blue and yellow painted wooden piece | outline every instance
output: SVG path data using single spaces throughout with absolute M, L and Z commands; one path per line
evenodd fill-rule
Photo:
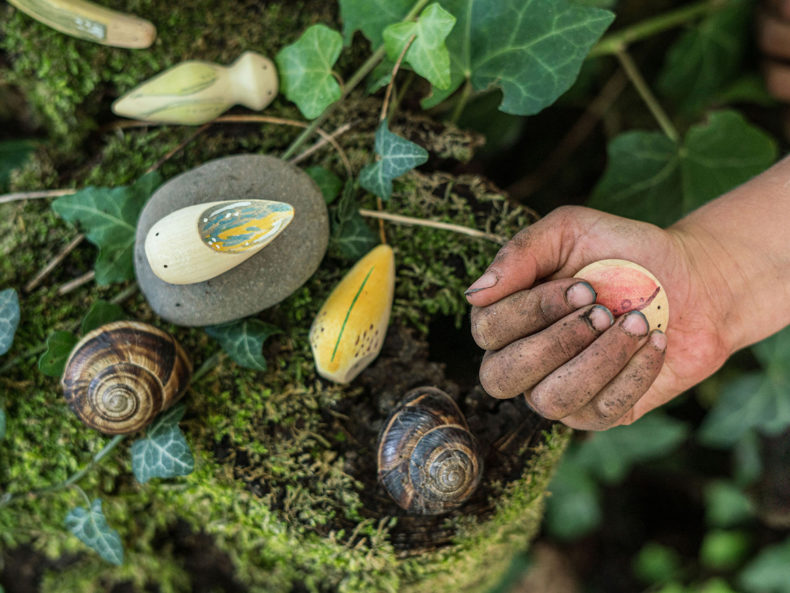
M 318 373 L 326 378 L 339 383 L 348 383 L 374 360 L 382 348 L 391 312 L 395 279 L 395 263 L 392 248 L 387 245 L 379 245 L 359 260 L 334 289 L 317 314 L 311 328 L 309 338 Z
M 242 263 L 272 241 L 286 228 L 293 218 L 294 210 L 291 205 L 282 202 L 262 200 L 231 200 L 193 205 L 173 212 L 153 225 L 146 236 L 145 253 L 152 270 L 160 279 L 172 284 L 189 284 L 208 280 Z

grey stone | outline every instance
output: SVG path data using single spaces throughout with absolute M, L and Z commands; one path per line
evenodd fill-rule
M 217 324 L 253 315 L 282 301 L 306 282 L 319 266 L 327 248 L 329 229 L 327 210 L 323 196 L 311 178 L 298 168 L 280 159 L 262 155 L 237 155 L 210 161 L 168 181 L 154 193 L 144 208 L 138 220 L 134 252 L 135 270 L 140 287 L 153 310 L 168 322 L 184 326 L 203 326 Z M 295 212 L 293 221 L 274 241 L 240 265 L 208 281 L 186 285 L 175 285 L 164 282 L 153 273 L 144 252 L 144 243 L 147 232 L 154 223 L 175 210 L 199 203 L 250 198 L 281 201 L 292 205 Z

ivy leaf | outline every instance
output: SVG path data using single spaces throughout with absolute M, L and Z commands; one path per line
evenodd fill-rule
M 46 339 L 46 350 L 41 356 L 38 361 L 38 368 L 44 374 L 51 377 L 60 377 L 63 373 L 68 357 L 74 347 L 78 343 L 78 338 L 70 332 L 64 331 L 55 331 Z
M 340 34 L 326 26 L 321 24 L 309 27 L 296 42 L 283 48 L 275 58 L 280 71 L 282 91 L 288 99 L 295 103 L 306 118 L 313 119 L 321 115 L 325 108 L 339 99 L 341 95 L 341 88 L 333 74 L 332 69 L 342 50 L 342 38 Z
M 319 188 L 325 200 L 326 204 L 331 204 L 337 197 L 343 187 L 343 182 L 337 175 L 325 168 L 320 166 L 314 166 L 303 169 L 313 180 Z
M 106 561 L 119 566 L 123 563 L 123 546 L 118 532 L 110 527 L 107 522 L 102 510 L 102 500 L 96 497 L 91 504 L 90 509 L 82 507 L 76 507 L 69 512 L 65 520 L 66 527 L 84 543 L 94 550 Z
M 383 41 L 383 32 L 386 27 L 402 20 L 408 13 L 415 0 L 339 0 L 341 21 L 343 21 L 343 37 L 345 45 L 350 45 L 353 34 L 356 30 L 360 30 L 371 43 L 373 48 L 379 47 Z
M 545 522 L 546 528 L 551 535 L 559 539 L 568 540 L 574 539 L 591 532 L 601 524 L 602 516 L 599 487 L 582 466 L 570 457 L 566 456 L 557 469 L 548 488 L 551 496 L 547 496 Z
M 4 290 L 0 291 L 0 355 L 6 354 L 11 347 L 20 317 L 20 310 L 18 296 L 14 289 L 9 288 Z
M 443 0 L 442 6 L 458 19 L 446 41 L 451 61 L 451 83 L 447 89 L 433 94 L 422 106 L 431 107 L 441 102 L 456 90 L 465 80 L 469 80 L 475 90 L 481 91 L 493 86 L 501 89 L 504 96 L 499 110 L 516 115 L 532 115 L 550 105 L 573 84 L 589 50 L 613 20 L 615 14 L 601 9 L 582 5 L 566 0 Z
M 279 328 L 260 320 L 247 318 L 220 325 L 210 326 L 204 328 L 207 334 L 218 341 L 225 352 L 239 365 L 254 370 L 265 371 L 267 367 L 265 358 L 262 353 L 263 344 L 267 338 L 274 334 L 281 333 Z
M 7 191 L 11 172 L 15 169 L 23 165 L 33 150 L 35 145 L 31 140 L 9 140 L 0 142 L 0 191 L 4 192 Z
M 53 210 L 66 221 L 80 226 L 88 239 L 100 249 L 95 267 L 97 285 L 105 285 L 134 278 L 133 260 L 132 256 L 137 218 L 146 200 L 162 180 L 156 171 L 143 176 L 131 185 L 114 188 L 96 187 L 88 187 L 73 194 L 59 198 L 52 203 Z
M 618 136 L 609 143 L 607 168 L 588 201 L 589 206 L 627 217 L 639 219 L 662 226 L 669 225 L 683 215 L 763 171 L 775 161 L 777 154 L 776 143 L 771 137 L 749 123 L 735 111 L 712 112 L 707 122 L 691 127 L 684 138 L 677 144 L 659 132 L 633 131 Z
M 790 537 L 782 543 L 766 547 L 743 569 L 739 576 L 739 585 L 748 593 L 790 593 Z
M 160 414 L 148 428 L 144 437 L 134 442 L 131 447 L 132 461 L 132 470 L 138 482 L 145 483 L 152 478 L 169 478 L 187 475 L 194 470 L 194 458 L 183 434 L 178 425 L 185 412 L 184 404 L 179 404 Z
M 360 174 L 359 181 L 361 186 L 372 193 L 381 197 L 385 200 L 389 198 L 392 192 L 392 180 L 427 161 L 428 153 L 424 148 L 389 131 L 386 117 L 378 127 L 375 137 L 375 152 L 381 159 L 364 167 Z
M 97 328 L 108 323 L 128 318 L 123 309 L 118 305 L 100 299 L 93 303 L 93 304 L 84 318 L 81 325 L 81 334 L 84 335 Z
M 331 247 L 333 255 L 349 261 L 354 261 L 358 260 L 371 250 L 378 242 L 376 235 L 360 215 L 356 212 L 333 229 L 332 243 Z
M 411 37 L 416 36 L 405 54 L 404 59 L 417 73 L 439 89 L 447 89 L 450 84 L 450 55 L 444 41 L 453 28 L 456 20 L 454 16 L 445 10 L 439 4 L 435 3 L 425 8 L 417 21 L 402 22 L 391 25 L 384 30 L 383 35 L 385 48 L 390 59 L 397 60 Z
M 676 448 L 688 437 L 689 429 L 687 425 L 658 412 L 652 412 L 631 425 L 614 427 L 606 431 L 593 433 L 589 439 L 583 442 L 576 452 L 575 461 L 593 475 L 608 483 L 614 483 L 623 479 L 632 466 L 639 462 L 663 456 Z
M 658 88 L 666 96 L 675 101 L 685 113 L 697 112 L 717 100 L 726 86 L 734 81 L 742 70 L 743 56 L 751 33 L 753 8 L 750 2 L 742 0 L 730 0 L 719 10 L 714 11 L 684 33 L 670 48 L 658 80 Z
M 721 480 L 717 480 L 705 486 L 704 491 L 705 506 L 704 504 L 706 522 L 711 526 L 723 528 L 732 527 L 753 517 L 755 513 L 754 505 L 749 497 L 734 483 Z

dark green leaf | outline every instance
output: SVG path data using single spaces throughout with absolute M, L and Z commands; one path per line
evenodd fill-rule
M 145 437 L 134 442 L 131 447 L 133 473 L 138 482 L 145 483 L 152 478 L 170 478 L 187 475 L 194 470 L 194 458 L 183 434 L 178 425 L 185 411 L 184 404 L 179 404 L 160 414 L 147 430 Z
M 790 593 L 790 537 L 782 543 L 765 547 L 744 569 L 739 576 L 739 583 L 746 593 Z
M 619 135 L 610 142 L 607 149 L 608 161 L 604 174 L 596 186 L 588 202 L 589 206 L 639 220 L 647 221 L 664 227 L 680 218 L 682 211 L 682 183 L 679 164 L 680 158 L 677 145 L 661 132 L 632 131 Z
M 658 87 L 666 96 L 672 99 L 687 113 L 695 113 L 716 101 L 720 92 L 742 72 L 742 60 L 747 41 L 751 35 L 753 6 L 749 0 L 728 0 L 721 9 L 713 12 L 693 26 L 671 46 L 667 53 L 664 66 L 659 76 Z
M 311 119 L 318 117 L 325 108 L 340 98 L 342 89 L 333 74 L 332 69 L 342 49 L 342 38 L 340 34 L 326 26 L 321 24 L 309 27 L 296 42 L 283 48 L 276 56 L 276 61 L 280 71 L 282 91 L 287 98 L 295 103 L 306 118 Z
M 62 331 L 55 331 L 47 338 L 46 345 L 46 349 L 39 359 L 38 364 L 39 370 L 45 375 L 53 377 L 59 377 L 62 375 L 66 362 L 71 351 L 79 339 L 70 332 Z
M 588 534 L 600 525 L 602 514 L 598 488 L 595 482 L 584 469 L 571 458 L 566 456 L 557 469 L 548 489 L 545 523 L 546 528 L 551 535 L 559 539 L 570 540 Z
M 0 192 L 4 192 L 8 190 L 8 184 L 10 177 L 12 171 L 24 164 L 36 145 L 31 140 L 9 140 L 0 142 Z
M 392 192 L 392 180 L 427 161 L 428 153 L 424 148 L 389 131 L 386 118 L 378 127 L 375 138 L 375 152 L 381 158 L 374 163 L 368 165 L 361 171 L 359 179 L 360 185 L 367 190 L 385 199 L 389 198 Z
M 404 59 L 414 70 L 418 74 L 429 81 L 434 86 L 440 89 L 447 89 L 450 84 L 450 57 L 445 41 L 455 23 L 455 18 L 438 4 L 434 3 L 425 8 L 416 21 L 401 22 L 391 25 L 384 30 L 383 36 L 388 57 L 396 61 L 413 35 L 413 41 L 406 52 Z
M 11 348 L 20 317 L 20 310 L 18 296 L 14 289 L 9 288 L 0 291 L 0 355 L 5 354 Z
M 356 212 L 333 228 L 330 248 L 333 256 L 352 261 L 357 261 L 377 245 L 378 240 L 375 234 L 361 216 Z
M 161 181 L 159 174 L 154 172 L 142 177 L 132 185 L 114 188 L 88 187 L 74 194 L 59 198 L 52 203 L 52 207 L 58 215 L 73 224 L 80 226 L 88 239 L 100 249 L 95 268 L 97 284 L 102 285 L 128 280 L 134 277 L 132 253 L 134 243 L 136 222 L 143 205 Z
M 704 491 L 706 520 L 708 524 L 718 527 L 731 527 L 754 516 L 754 507 L 751 501 L 736 484 L 724 481 L 715 481 L 705 487 Z
M 4 438 L 5 437 L 6 429 L 6 418 L 5 413 L 3 409 L 0 409 L 0 440 Z
M 726 192 L 768 168 L 777 159 L 777 146 L 774 139 L 749 123 L 739 114 L 733 111 L 713 112 L 706 123 L 691 127 L 686 135 L 681 163 L 683 182 L 683 203 L 684 213 L 693 210 L 709 200 Z
M 207 334 L 218 341 L 225 352 L 238 364 L 243 367 L 261 371 L 266 371 L 266 361 L 262 353 L 263 344 L 267 338 L 274 334 L 281 333 L 281 329 L 257 319 L 246 318 L 225 324 L 206 327 L 205 330 Z
M 700 548 L 700 560 L 703 567 L 716 571 L 726 571 L 734 569 L 741 564 L 750 550 L 750 538 L 745 531 L 716 529 L 706 533 Z
M 343 182 L 339 177 L 324 167 L 318 166 L 312 166 L 303 170 L 308 174 L 318 186 L 324 197 L 326 204 L 331 204 L 337 197 L 343 187 Z
M 763 462 L 760 438 L 754 429 L 746 432 L 733 447 L 733 476 L 737 484 L 743 487 L 750 485 L 757 481 L 763 473 Z
M 631 425 L 615 427 L 603 432 L 595 433 L 581 444 L 575 454 L 574 459 L 590 473 L 605 482 L 612 483 L 622 480 L 633 465 L 639 462 L 664 456 L 679 446 L 688 437 L 689 429 L 686 424 L 671 418 L 660 412 L 652 412 Z
M 634 559 L 634 574 L 645 583 L 656 584 L 666 583 L 680 576 L 681 566 L 681 558 L 677 551 L 670 547 L 654 542 L 648 542 L 639 550 Z
M 609 143 L 607 168 L 592 194 L 587 205 L 623 216 L 647 221 L 662 226 L 666 226 L 707 201 L 729 190 L 769 167 L 776 160 L 777 148 L 773 139 L 750 124 L 736 112 L 724 111 L 711 114 L 707 122 L 690 128 L 680 146 L 658 132 L 635 131 L 624 133 Z
M 119 566 L 123 563 L 123 546 L 118 532 L 109 526 L 103 513 L 101 499 L 95 498 L 91 504 L 90 510 L 83 507 L 76 507 L 69 512 L 65 520 L 66 527 L 84 543 L 93 549 L 106 561 Z
M 451 83 L 446 91 L 437 92 L 424 103 L 426 107 L 439 104 L 469 78 L 474 89 L 481 91 L 493 86 L 503 89 L 503 99 L 500 109 L 508 113 L 523 115 L 534 114 L 551 104 L 572 85 L 589 50 L 615 17 L 611 12 L 562 0 L 444 0 L 441 5 L 458 20 L 447 40 L 451 63 Z
M 100 299 L 95 301 L 84 318 L 81 325 L 81 334 L 84 335 L 97 328 L 108 323 L 128 318 L 123 309 L 118 305 Z
M 765 371 L 744 374 L 725 385 L 715 405 L 707 415 L 699 431 L 701 442 L 714 447 L 731 447 L 747 434 L 749 430 L 754 429 L 765 435 L 776 435 L 790 425 L 790 398 L 786 397 L 790 389 L 790 329 L 785 329 L 755 345 L 752 349 Z
M 407 15 L 415 0 L 339 0 L 341 21 L 343 21 L 343 38 L 346 45 L 350 44 L 355 31 L 360 30 L 371 43 L 372 48 L 378 48 L 383 42 L 382 35 L 385 28 L 390 25 L 400 21 Z

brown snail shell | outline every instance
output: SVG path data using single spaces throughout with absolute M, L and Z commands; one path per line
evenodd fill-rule
M 174 404 L 182 396 L 188 385 L 192 370 L 190 362 L 180 345 L 170 334 L 151 325 L 132 321 L 121 321 L 104 325 L 86 334 L 70 353 L 61 382 L 66 400 L 73 411 L 85 424 L 106 434 L 129 434 L 144 428 L 161 412 Z
M 483 461 L 479 444 L 469 429 L 464 417 L 454 400 L 446 393 L 434 387 L 420 387 L 410 391 L 389 417 L 380 436 L 378 452 L 378 477 L 387 492 L 401 507 L 410 512 L 422 514 L 441 514 L 459 506 L 474 492 L 482 477 Z

